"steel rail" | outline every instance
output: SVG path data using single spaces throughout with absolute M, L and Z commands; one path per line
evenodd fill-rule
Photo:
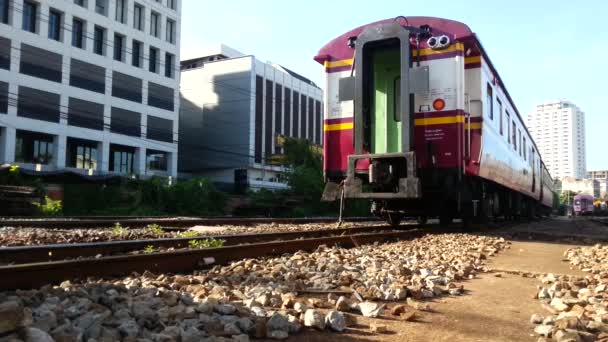
M 37 288 L 49 284 L 57 284 L 65 280 L 83 279 L 89 277 L 96 277 L 101 278 L 123 276 L 136 272 L 150 271 L 154 273 L 174 273 L 191 271 L 246 258 L 256 258 L 264 256 L 279 255 L 285 253 L 293 253 L 301 250 L 312 251 L 322 245 L 332 246 L 337 245 L 347 248 L 378 242 L 400 239 L 411 239 L 426 235 L 428 231 L 418 230 L 399 231 L 336 236 L 250 244 L 246 246 L 239 245 L 216 248 L 180 250 L 172 252 L 115 256 L 77 260 L 36 263 L 0 267 L 0 290 L 28 289 Z
M 118 254 L 123 254 L 135 251 L 142 251 L 152 245 L 153 249 L 164 248 L 184 248 L 189 246 L 189 241 L 214 238 L 224 240 L 224 246 L 228 246 L 282 240 L 289 240 L 301 238 L 309 238 L 333 235 L 358 234 L 392 229 L 387 226 L 380 225 L 378 226 L 370 226 L 346 228 L 299 231 L 259 233 L 251 233 L 227 235 L 205 235 L 183 238 L 171 238 L 140 240 L 128 240 L 87 243 L 55 244 L 31 246 L 0 247 L 0 264 L 15 264 L 62 260 L 83 257 L 94 257 L 98 255 L 106 256 Z M 402 226 L 412 229 L 419 227 L 417 224 L 409 226 Z
M 112 218 L 78 219 L 37 219 L 33 220 L 13 219 L 0 220 L 0 227 L 5 226 L 24 228 L 70 229 L 110 227 L 119 222 L 123 227 L 140 228 L 152 224 L 156 224 L 166 227 L 190 227 L 198 225 L 210 226 L 227 225 L 241 225 L 268 224 L 272 223 L 281 224 L 333 223 L 331 222 L 337 222 L 337 218 L 328 217 L 320 218 L 245 218 L 229 217 L 207 218 L 135 218 L 113 217 Z M 349 218 L 344 221 L 348 222 L 354 222 L 377 221 L 377 218 Z

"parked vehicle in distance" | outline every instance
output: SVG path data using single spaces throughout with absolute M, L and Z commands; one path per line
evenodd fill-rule
M 593 196 L 585 194 L 579 194 L 574 197 L 573 205 L 574 215 L 577 216 L 590 215 L 594 213 L 594 200 Z

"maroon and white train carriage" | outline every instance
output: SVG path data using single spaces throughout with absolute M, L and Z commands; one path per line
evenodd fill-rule
M 539 210 L 550 211 L 553 200 L 553 183 L 542 161 L 537 148 L 510 96 L 476 35 L 465 24 L 447 19 L 428 17 L 399 17 L 359 27 L 336 38 L 323 47 L 315 58 L 326 69 L 326 116 L 324 124 L 324 170 L 327 183 L 323 200 L 337 200 L 343 192 L 345 198 L 363 198 L 372 200 L 372 211 L 396 225 L 403 216 L 437 217 L 446 223 L 459 216 L 467 221 L 473 217 L 534 215 Z

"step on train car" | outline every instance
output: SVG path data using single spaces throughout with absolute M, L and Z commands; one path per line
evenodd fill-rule
M 474 218 L 531 216 L 550 212 L 554 198 L 553 182 L 519 112 L 477 36 L 464 23 L 435 17 L 397 17 L 356 28 L 332 40 L 321 49 L 315 58 L 326 70 L 324 138 L 324 169 L 326 185 L 322 200 L 331 201 L 342 199 L 371 199 L 373 213 L 396 225 L 405 217 L 439 217 L 444 224 L 461 217 L 466 224 Z

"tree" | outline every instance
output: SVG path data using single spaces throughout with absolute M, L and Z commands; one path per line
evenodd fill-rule
M 562 191 L 560 195 L 560 203 L 566 205 L 572 205 L 572 202 L 574 198 L 577 194 L 576 192 L 569 190 L 564 190 L 566 191 Z

